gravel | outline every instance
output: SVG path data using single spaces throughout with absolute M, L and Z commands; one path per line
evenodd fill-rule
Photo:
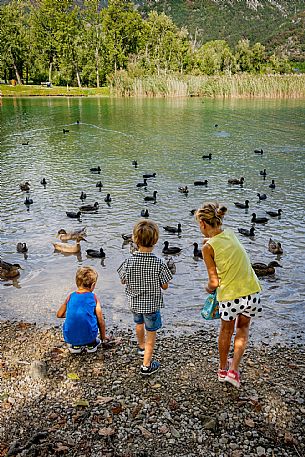
M 305 424 L 304 385 L 305 361 L 303 346 L 294 344 L 284 346 L 250 345 L 243 359 L 241 369 L 241 386 L 240 390 L 217 381 L 217 336 L 214 328 L 177 337 L 161 335 L 157 342 L 155 357 L 161 364 L 161 369 L 151 377 L 143 379 L 139 373 L 141 360 L 136 354 L 136 345 L 132 331 L 115 331 L 114 344 L 109 348 L 100 348 L 97 353 L 74 355 L 68 352 L 59 328 L 45 328 L 22 322 L 0 322 L 0 456 L 27 456 L 154 457 L 195 457 L 199 456 L 248 457 L 305 456 L 304 428 Z

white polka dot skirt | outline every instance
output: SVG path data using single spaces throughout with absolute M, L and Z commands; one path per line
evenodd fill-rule
M 219 302 L 219 311 L 221 319 L 228 321 L 236 319 L 237 316 L 242 314 L 243 315 L 250 318 L 255 317 L 260 317 L 262 313 L 262 308 L 261 304 L 260 293 L 257 293 L 237 298 L 236 299 L 224 302 Z

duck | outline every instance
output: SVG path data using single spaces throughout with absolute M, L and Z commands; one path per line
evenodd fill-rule
M 143 174 L 143 179 L 147 178 L 151 178 L 156 177 L 156 173 L 155 172 L 151 174 Z
M 100 188 L 100 190 L 103 186 L 102 182 L 100 181 L 96 183 L 96 187 Z
M 45 178 L 42 178 L 40 182 L 43 186 L 46 186 L 47 184 L 47 182 Z
M 30 188 L 30 185 L 28 181 L 27 181 L 23 183 L 19 183 L 21 184 L 19 185 L 22 192 L 23 191 L 29 192 Z
M 263 194 L 257 193 L 257 195 L 260 201 L 261 200 L 266 200 L 267 199 L 267 195 L 265 194 Z
M 0 260 L 0 278 L 3 279 L 12 279 L 18 277 L 20 274 L 19 270 L 22 269 L 20 265 L 16 263 L 14 264 L 12 264 L 8 262 L 6 262 L 1 259 Z
M 80 198 L 82 201 L 86 199 L 87 198 L 87 194 L 86 193 L 82 191 L 80 197 Z
M 264 170 L 262 170 L 260 171 L 260 175 L 265 177 L 267 175 L 266 170 L 265 168 Z
M 73 244 L 58 242 L 52 243 L 54 247 L 55 250 L 64 253 L 79 253 L 80 251 L 80 243 L 81 242 L 77 241 Z
M 99 165 L 98 167 L 94 167 L 90 168 L 90 172 L 95 173 L 99 173 L 101 172 L 101 168 Z
M 267 266 L 267 264 L 256 262 L 258 263 L 252 263 L 252 267 L 258 277 L 268 276 L 269 275 L 273 275 L 275 272 L 275 267 L 282 267 L 278 262 L 274 261 L 273 261 L 268 264 Z
M 122 237 L 125 242 L 131 242 L 133 238 L 133 235 L 131 234 L 121 234 Z
M 138 165 L 137 161 L 135 160 L 133 160 L 132 163 L 132 165 L 136 168 Z
M 25 141 L 20 144 L 24 145 L 29 145 L 29 141 Z
M 79 211 L 77 212 L 66 212 L 67 217 L 75 219 L 79 219 L 81 216 L 81 212 Z
M 28 252 L 28 248 L 26 244 L 27 243 L 18 242 L 16 246 L 17 252 L 21 253 L 25 253 Z
M 254 153 L 259 154 L 263 154 L 263 149 L 258 150 L 260 149 L 256 149 L 255 148 Z
M 32 199 L 28 197 L 27 196 L 24 202 L 25 205 L 29 205 L 33 204 L 33 199 Z
M 164 247 L 162 251 L 163 254 L 167 254 L 171 255 L 178 254 L 182 251 L 182 249 L 178 247 L 169 247 L 169 242 L 167 241 L 164 242 Z
M 95 211 L 99 208 L 99 204 L 100 203 L 96 202 L 92 205 L 90 204 L 81 206 L 80 208 L 79 206 L 79 210 L 82 212 L 88 212 Z
M 188 191 L 188 186 L 180 186 L 179 188 L 178 186 L 178 190 L 180 193 L 187 194 L 188 194 L 189 190 Z
M 249 200 L 245 200 L 245 203 L 235 202 L 234 203 L 235 206 L 242 209 L 248 209 L 249 207 Z
M 198 243 L 194 242 L 196 243 L 193 243 L 194 248 L 193 253 L 194 257 L 201 258 L 201 259 L 203 258 L 202 253 L 203 252 L 199 249 L 198 248 Z
M 266 213 L 272 217 L 281 217 L 282 209 L 278 209 L 278 211 L 274 211 L 270 210 L 271 211 L 266 211 Z
M 273 178 L 272 181 L 270 185 L 269 184 L 269 188 L 274 189 L 275 189 L 276 185 L 275 187 L 275 181 Z
M 67 233 L 65 229 L 60 229 L 57 234 L 57 237 L 60 241 L 65 242 L 70 240 L 81 241 L 88 241 L 85 239 L 86 233 L 86 227 L 81 228 L 81 229 L 68 232 Z
M 212 154 L 210 153 L 207 155 L 202 155 L 202 158 L 205 159 L 211 160 L 212 158 Z
M 87 256 L 95 258 L 105 258 L 105 253 L 101 247 L 99 251 L 97 250 L 90 249 L 86 250 Z
M 283 249 L 280 242 L 276 242 L 274 239 L 273 241 L 270 237 L 268 245 L 268 249 L 271 253 L 276 254 L 283 254 Z
M 141 217 L 148 218 L 149 218 L 149 213 L 148 209 L 142 209 L 141 212 Z
M 207 186 L 208 182 L 208 180 L 203 180 L 205 181 L 196 181 L 194 182 L 194 186 Z
M 238 228 L 238 232 L 243 235 L 249 237 L 254 237 L 255 233 L 253 232 L 255 232 L 255 228 L 253 227 L 249 228 L 251 229 Z
M 241 179 L 233 178 L 228 179 L 228 183 L 231 184 L 235 184 L 239 185 L 238 184 L 242 185 L 244 182 L 244 177 L 239 178 Z
M 193 209 L 191 210 L 190 211 L 191 215 L 195 215 L 195 214 L 197 210 L 198 209 Z
M 163 227 L 165 231 L 169 232 L 170 233 L 179 233 L 177 234 L 181 233 L 182 229 L 181 228 L 181 223 L 178 223 L 177 228 L 175 227 L 169 226 L 165 226 Z
M 170 257 L 167 261 L 167 263 L 166 261 L 168 267 L 170 271 L 173 275 L 176 274 L 176 265 L 172 257 Z
M 138 246 L 132 241 L 131 241 L 127 244 L 129 244 L 129 250 L 130 254 L 134 255 L 133 254 L 137 251 L 138 251 Z
M 64 135 L 65 133 L 69 133 L 69 130 L 64 128 L 63 127 L 63 131 Z
M 106 203 L 110 203 L 112 200 L 110 194 L 108 193 L 104 199 L 104 200 Z
M 144 178 L 143 182 L 140 182 L 136 184 L 136 187 L 146 187 L 147 185 L 147 178 Z
M 251 222 L 254 223 L 262 223 L 262 224 L 266 223 L 269 219 L 265 217 L 256 217 L 256 213 L 252 213 L 252 217 Z
M 154 191 L 153 194 L 153 196 L 148 196 L 144 197 L 144 201 L 152 201 L 156 202 L 156 199 L 157 191 Z

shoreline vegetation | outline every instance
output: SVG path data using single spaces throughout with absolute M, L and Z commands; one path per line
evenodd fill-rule
M 304 348 L 302 344 L 272 345 L 265 342 L 255 347 L 251 342 L 247 349 L 241 367 L 241 389 L 217 381 L 218 356 L 216 330 L 206 325 L 200 331 L 180 337 L 161 333 L 156 345 L 155 356 L 162 368 L 153 376 L 143 379 L 139 372 L 141 360 L 136 353 L 136 342 L 132 332 L 114 329 L 114 344 L 101 348 L 94 354 L 70 354 L 63 340 L 61 329 L 57 327 L 47 328 L 24 322 L 8 322 L 0 322 L 1 355 L 0 360 L 0 456 L 41 457 L 63 455 L 67 457 L 172 457 L 228 456 L 295 457 L 304 455 L 305 446 L 304 429 Z
M 191 97 L 224 98 L 305 98 L 305 74 L 285 75 L 256 75 L 244 74 L 228 76 L 183 76 L 177 75 L 149 76 L 138 78 L 130 77 L 126 71 L 119 71 L 111 79 L 108 87 L 94 88 L 84 88 L 65 86 L 59 86 L 45 87 L 37 85 L 0 85 L 0 93 L 2 97 L 53 96 L 78 97 L 107 97 L 111 96 L 120 97 Z

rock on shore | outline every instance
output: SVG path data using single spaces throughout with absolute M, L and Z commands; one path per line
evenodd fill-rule
M 153 376 L 143 380 L 139 373 L 141 359 L 136 354 L 136 346 L 132 332 L 116 332 L 114 345 L 110 349 L 100 348 L 97 353 L 74 355 L 69 353 L 62 339 L 61 330 L 57 328 L 37 328 L 34 324 L 1 322 L 0 330 L 0 456 L 24 456 L 157 457 L 178 457 L 216 456 L 223 457 L 292 456 L 299 457 L 305 455 L 304 350 L 301 345 L 271 347 L 267 345 L 249 347 L 242 362 L 241 371 L 242 386 L 239 390 L 217 381 L 216 374 L 218 364 L 216 334 L 214 328 L 181 337 L 160 335 L 155 352 L 155 359 L 161 362 L 162 369 Z

